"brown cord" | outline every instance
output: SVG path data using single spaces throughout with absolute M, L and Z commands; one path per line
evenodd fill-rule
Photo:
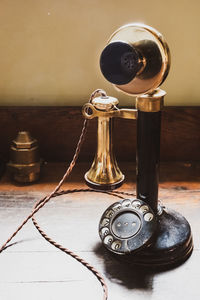
M 108 291 L 107 286 L 103 277 L 94 267 L 82 258 L 72 251 L 67 248 L 66 248 L 59 244 L 48 236 L 41 228 L 34 217 L 32 217 L 32 220 L 34 225 L 38 231 L 42 236 L 45 239 L 51 244 L 63 252 L 64 252 L 72 257 L 78 261 L 83 265 L 89 269 L 97 278 L 100 282 L 103 288 L 103 299 L 106 300 L 107 300 L 108 295 Z M 79 189 L 74 189 L 76 190 L 71 190 L 63 191 L 60 193 L 55 194 L 51 197 L 54 197 L 65 194 L 79 192 L 87 191 L 91 191 L 92 190 L 83 189 L 77 190 Z
M 57 248 L 68 255 L 69 255 L 78 261 L 87 268 L 94 274 L 101 284 L 103 288 L 103 300 L 107 300 L 108 296 L 108 291 L 107 286 L 103 277 L 95 268 L 82 258 L 72 251 L 67 248 L 66 248 L 59 244 L 51 238 L 43 231 L 34 217 L 32 217 L 32 220 L 34 225 L 38 231 L 42 236 L 42 237 L 55 247 Z M 131 193 L 124 192 L 118 191 L 111 192 L 105 191 L 98 191 L 90 189 L 74 189 L 72 190 L 64 190 L 56 193 L 51 197 L 55 197 L 71 193 L 84 192 L 94 192 L 105 193 L 123 199 L 125 198 L 119 195 L 135 196 L 135 194 Z M 37 204 L 33 207 L 36 208 L 38 204 L 39 206 L 39 203 Z
M 87 129 L 88 120 L 84 120 L 83 126 L 79 140 L 72 160 L 63 177 L 52 193 L 44 198 L 39 200 L 35 205 L 33 210 L 25 219 L 22 223 L 17 229 L 7 240 L 0 248 L 0 253 L 6 249 L 8 243 L 12 240 L 28 221 L 32 218 L 33 223 L 39 232 L 46 240 L 57 248 L 74 258 L 85 266 L 95 275 L 100 282 L 103 288 L 103 300 L 107 300 L 108 295 L 108 291 L 107 286 L 104 279 L 100 273 L 91 265 L 83 259 L 81 258 L 70 250 L 60 245 L 49 237 L 46 234 L 40 227 L 37 223 L 33 216 L 53 197 L 55 197 L 64 194 L 85 191 L 89 191 L 94 192 L 93 190 L 85 189 L 73 190 L 69 190 L 58 192 L 64 182 L 66 178 L 68 178 L 72 171 L 74 167 L 80 152 L 81 147 L 83 143 Z M 103 95 L 101 96 L 106 96 L 106 94 L 102 89 L 97 89 L 92 93 L 90 97 L 89 102 L 91 102 L 94 97 L 98 94 Z M 130 195 L 134 195 L 129 193 L 121 192 L 103 192 L 112 195 L 122 198 L 119 194 Z
M 89 120 L 85 119 L 83 125 L 83 126 L 79 140 L 76 148 L 75 153 L 71 162 L 66 172 L 63 177 L 60 181 L 59 183 L 50 195 L 40 200 L 36 203 L 36 207 L 27 217 L 17 229 L 7 240 L 1 247 L 0 249 L 0 253 L 2 252 L 7 245 L 16 235 L 28 221 L 28 220 L 32 218 L 34 214 L 38 212 L 40 208 L 42 208 L 60 188 L 65 180 L 70 174 L 71 173 L 80 152 L 80 149 L 84 140 L 84 138 L 86 133 L 88 121 Z M 89 101 L 91 102 L 91 100 L 97 95 L 95 94 L 100 94 L 104 96 L 107 94 L 102 90 L 100 89 L 96 90 L 91 94 Z

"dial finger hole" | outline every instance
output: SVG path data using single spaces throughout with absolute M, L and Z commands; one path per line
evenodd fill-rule
M 109 229 L 107 227 L 103 227 L 100 232 L 102 237 L 104 237 L 109 234 Z
M 114 241 L 111 246 L 112 249 L 115 250 L 119 250 L 120 249 L 122 244 L 121 243 L 121 242 L 117 240 L 118 241 Z
M 105 227 L 103 226 L 108 226 L 109 224 L 109 219 L 108 218 L 104 218 L 101 223 L 101 226 Z
M 104 244 L 109 245 L 113 242 L 113 237 L 111 235 L 107 235 L 104 239 L 104 241 L 103 239 Z
M 111 208 L 116 212 L 119 211 L 122 207 L 123 206 L 119 203 L 115 205 Z
M 145 213 L 144 220 L 148 222 L 149 222 L 153 220 L 153 216 L 154 217 L 152 213 L 147 213 L 146 215 Z
M 129 207 L 131 205 L 131 201 L 128 199 L 127 199 L 123 201 L 122 204 L 123 207 Z
M 105 214 L 105 215 L 107 218 L 111 218 L 114 214 L 114 211 L 112 210 L 108 210 Z
M 143 213 L 147 213 L 149 211 L 149 207 L 147 205 L 143 205 L 140 207 L 140 211 Z
M 132 206 L 135 208 L 140 208 L 141 204 L 140 201 L 136 200 L 132 201 Z

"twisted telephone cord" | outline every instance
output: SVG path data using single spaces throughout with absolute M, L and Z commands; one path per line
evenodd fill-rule
M 0 248 L 0 253 L 8 247 L 8 243 L 12 240 L 28 221 L 32 218 L 33 223 L 34 225 L 42 236 L 45 239 L 54 246 L 67 254 L 71 256 L 78 261 L 87 268 L 94 274 L 101 284 L 103 289 L 103 300 L 107 300 L 108 296 L 108 290 L 107 286 L 103 277 L 95 268 L 82 258 L 80 257 L 72 251 L 66 248 L 59 244 L 48 236 L 41 228 L 38 224 L 34 216 L 51 198 L 65 194 L 79 192 L 98 192 L 90 189 L 79 189 L 59 191 L 64 182 L 70 175 L 75 165 L 81 149 L 86 133 L 87 129 L 88 121 L 89 120 L 85 119 L 83 125 L 80 137 L 72 160 L 64 175 L 58 184 L 52 192 L 47 196 L 37 201 L 31 213 L 26 217 L 22 223 Z M 124 199 L 121 195 L 133 195 L 135 194 L 117 191 L 113 192 L 99 191 L 100 192 L 109 194 Z M 91 102 L 94 97 L 98 94 L 102 96 L 106 96 L 106 92 L 100 89 L 96 89 L 90 96 L 89 102 Z

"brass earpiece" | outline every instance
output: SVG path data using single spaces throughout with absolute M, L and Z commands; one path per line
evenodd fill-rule
M 160 86 L 167 76 L 170 68 L 170 53 L 169 48 L 163 36 L 155 29 L 149 26 L 142 24 L 133 23 L 121 27 L 112 34 L 107 45 L 102 52 L 100 59 L 100 66 L 102 73 L 107 80 L 115 85 L 116 88 L 126 93 L 134 95 L 138 95 L 146 93 L 150 93 Z

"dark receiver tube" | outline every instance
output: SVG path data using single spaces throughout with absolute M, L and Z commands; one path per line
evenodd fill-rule
M 161 111 L 157 112 L 148 112 L 138 111 L 137 128 L 137 152 L 136 159 L 137 181 L 137 198 L 142 200 L 149 204 L 154 211 L 157 212 L 158 200 L 158 194 L 159 172 L 160 143 L 161 117 Z

